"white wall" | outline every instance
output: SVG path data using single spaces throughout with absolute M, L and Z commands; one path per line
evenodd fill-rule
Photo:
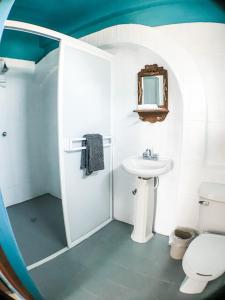
M 205 24 L 196 24 L 184 25 L 169 27 L 171 26 L 162 27 L 161 30 L 166 33 L 170 32 L 173 35 L 174 39 L 188 49 L 199 68 L 203 81 L 208 109 L 207 136 L 205 164 L 205 167 L 203 179 L 206 180 L 225 182 L 225 129 L 225 100 L 224 80 L 225 76 L 225 24 L 213 24 L 207 23 Z M 189 39 L 185 38 L 187 36 L 191 37 L 191 44 Z
M 38 129 L 33 127 L 28 128 L 29 121 L 26 116 L 29 114 L 34 123 L 39 115 L 40 107 L 34 100 L 34 96 L 30 97 L 31 93 L 30 91 L 35 89 L 34 80 L 34 75 L 27 72 L 27 70 L 23 71 L 23 64 L 17 70 L 11 63 L 10 69 L 6 75 L 7 83 L 5 88 L 0 88 L 0 104 L 1 110 L 0 125 L 1 131 L 7 131 L 8 135 L 4 139 L 1 135 L 0 144 L 1 142 L 0 153 L 1 151 L 0 160 L 0 180 L 1 188 L 6 206 L 29 199 L 30 197 L 39 193 L 41 189 L 41 177 L 36 176 L 36 167 L 32 168 L 34 162 L 30 160 L 30 150 L 31 140 L 27 136 L 36 136 Z M 31 110 L 29 103 L 34 103 Z M 35 186 L 34 188 L 33 182 L 35 182 Z M 36 150 L 38 153 L 38 148 Z
M 0 186 L 3 194 L 3 198 L 6 206 L 15 204 L 49 192 L 56 196 L 60 196 L 57 151 L 52 149 L 58 149 L 57 144 L 57 131 L 56 101 L 57 79 L 57 70 L 52 71 L 53 63 L 55 68 L 58 55 L 49 53 L 48 58 L 46 58 L 35 66 L 32 62 L 13 60 L 9 59 L 9 70 L 6 75 L 7 83 L 5 88 L 0 88 L 0 106 L 1 110 L 0 125 L 0 130 L 9 132 L 6 138 L 0 137 Z
M 161 233 L 168 234 L 174 226 L 178 225 L 196 227 L 198 215 L 198 188 L 201 180 L 209 180 L 225 182 L 224 173 L 221 169 L 224 151 L 222 153 L 218 144 L 224 145 L 222 133 L 224 128 L 220 125 L 216 131 L 210 130 L 213 114 L 220 112 L 222 126 L 222 112 L 215 102 L 220 103 L 220 107 L 225 107 L 220 99 L 224 98 L 224 92 L 222 87 L 223 73 L 218 62 L 224 54 L 224 37 L 225 26 L 221 24 L 179 24 L 152 28 L 139 25 L 122 25 L 109 28 L 83 38 L 87 42 L 106 49 L 116 45 L 131 43 L 144 46 L 155 53 L 155 62 L 160 57 L 169 71 L 170 79 L 174 77 L 174 84 L 169 85 L 169 90 L 176 98 L 169 96 L 169 105 L 177 105 L 177 98 L 183 104 L 175 108 L 182 109 L 182 117 L 178 119 L 178 127 L 182 129 L 182 134 L 177 136 L 177 143 L 180 154 L 180 162 L 179 173 L 171 186 L 169 179 L 172 173 L 162 177 L 158 195 L 158 209 L 156 219 L 156 230 Z M 115 217 L 127 222 L 132 221 L 132 202 L 129 206 L 130 197 L 127 192 L 128 181 L 124 180 L 120 166 L 123 157 L 129 154 L 136 154 L 142 150 L 134 147 L 134 141 L 139 141 L 139 132 L 134 130 L 129 138 L 131 143 L 123 144 L 124 136 L 136 126 L 131 122 L 133 105 L 131 96 L 129 112 L 125 110 L 120 114 L 118 110 L 117 99 L 114 97 L 114 121 L 115 139 L 119 141 L 115 146 L 115 183 L 114 187 Z M 174 117 L 170 112 L 165 123 L 154 125 L 141 125 L 139 120 L 137 126 L 149 126 L 153 136 L 153 147 L 157 147 L 157 135 L 164 137 L 163 125 L 172 118 L 171 124 L 176 124 Z M 117 86 L 117 90 L 124 91 L 121 95 L 121 108 L 129 88 L 135 93 L 134 87 L 135 83 L 130 78 L 127 80 L 126 91 L 123 87 L 125 81 L 120 78 L 121 86 Z M 120 61 L 121 74 L 126 74 L 123 70 L 127 64 L 127 60 L 131 59 L 131 52 Z M 213 170 L 207 166 L 212 157 L 214 161 L 220 161 L 220 167 L 216 169 L 214 164 Z M 141 53 L 133 53 L 133 66 L 136 61 L 141 62 Z M 144 133 L 146 141 L 150 140 L 147 129 Z M 168 140 L 173 140 L 173 133 L 169 132 Z M 221 75 L 218 81 L 212 73 Z M 207 103 L 209 109 L 209 121 L 207 121 Z M 148 63 L 152 55 L 149 55 L 144 63 Z M 179 156 L 173 160 L 179 164 Z M 180 152 L 179 143 L 183 144 Z M 117 188 L 117 181 L 120 185 L 120 189 Z M 215 100 L 214 94 L 219 95 Z M 217 146 L 213 140 L 217 139 Z M 207 62 L 210 58 L 211 63 Z
M 190 132 L 189 142 L 187 147 L 187 151 L 194 151 L 197 158 L 201 153 L 202 140 L 205 140 L 204 144 L 205 150 L 201 165 L 196 173 L 195 160 L 186 167 L 185 183 L 182 187 L 185 199 L 178 212 L 177 222 L 190 226 L 195 226 L 198 215 L 198 189 L 200 182 L 205 181 L 225 183 L 225 91 L 224 87 L 225 69 L 225 25 L 212 23 L 196 23 L 194 24 L 185 24 L 162 26 L 155 29 L 159 32 L 170 36 L 177 43 L 187 50 L 195 62 L 201 76 L 207 105 L 207 112 L 206 135 L 202 136 L 200 127 L 203 125 L 196 120 L 196 125 Z M 192 148 L 194 138 L 197 142 L 194 148 Z M 181 220 L 185 216 L 184 221 Z

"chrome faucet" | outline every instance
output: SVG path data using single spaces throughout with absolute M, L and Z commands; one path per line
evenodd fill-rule
M 142 154 L 144 155 L 142 155 L 144 160 L 158 160 L 158 154 L 154 153 L 152 153 L 151 149 L 147 148 L 149 149 L 145 149 L 147 150 Z
M 146 150 L 143 154 L 143 159 L 150 159 L 151 155 L 151 151 L 149 148 L 147 149 Z

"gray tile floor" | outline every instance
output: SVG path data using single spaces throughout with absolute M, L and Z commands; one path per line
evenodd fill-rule
M 117 221 L 113 221 L 103 229 L 82 243 L 51 261 L 29 272 L 37 284 L 46 300 L 52 300 L 127 300 L 192 300 L 205 299 L 206 296 L 215 292 L 225 281 L 225 276 L 222 277 L 210 284 L 205 292 L 201 295 L 185 295 L 179 292 L 179 287 L 184 277 L 181 265 L 181 261 L 172 260 L 169 255 L 168 237 L 157 234 L 152 240 L 145 244 L 139 244 L 134 242 L 129 238 L 132 230 L 131 226 Z
M 29 265 L 42 259 L 67 246 L 66 242 L 61 200 L 49 194 L 46 194 L 27 201 L 8 207 L 7 210 L 15 236 L 24 259 L 27 265 Z

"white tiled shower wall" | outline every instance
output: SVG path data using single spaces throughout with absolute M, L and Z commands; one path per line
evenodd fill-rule
M 10 59 L 9 66 L 9 70 L 6 76 L 6 88 L 1 88 L 0 93 L 0 106 L 3 113 L 0 122 L 0 129 L 8 133 L 7 137 L 0 136 L 0 173 L 1 191 L 3 195 L 4 202 L 6 206 L 12 205 L 46 193 L 50 193 L 55 196 L 60 197 L 59 171 L 58 164 L 57 121 L 57 70 L 58 54 L 55 50 L 36 65 L 32 62 L 25 61 L 21 61 Z

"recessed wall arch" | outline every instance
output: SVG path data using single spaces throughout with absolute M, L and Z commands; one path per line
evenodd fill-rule
M 197 174 L 200 171 L 204 162 L 205 157 L 206 115 L 206 104 L 203 86 L 201 77 L 195 62 L 186 49 L 182 48 L 176 41 L 171 39 L 160 32 L 157 28 L 153 28 L 141 25 L 128 24 L 130 25 L 120 25 L 111 27 L 85 37 L 81 39 L 105 50 L 113 46 L 124 44 L 138 45 L 148 49 L 160 56 L 167 64 L 173 72 L 182 95 L 181 99 L 183 112 L 182 121 L 182 129 L 181 150 L 179 162 L 179 181 L 177 184 L 177 200 L 173 201 L 173 206 L 174 214 L 173 221 L 168 228 L 178 225 L 189 226 L 195 227 L 197 223 L 198 207 L 196 199 L 199 182 L 194 186 L 189 187 L 186 175 L 186 168 L 192 163 Z M 190 128 L 194 129 L 197 122 L 201 124 L 200 134 L 204 137 L 199 144 L 194 135 L 190 138 Z M 187 195 L 191 196 L 194 200 L 192 201 L 191 208 L 187 212 Z M 196 149 L 195 144 L 198 144 L 198 150 L 200 154 L 197 158 L 194 150 Z M 181 219 L 180 215 L 184 214 L 185 209 L 187 217 Z M 165 230 L 161 233 L 169 234 Z M 199 177 L 197 180 L 201 180 Z

